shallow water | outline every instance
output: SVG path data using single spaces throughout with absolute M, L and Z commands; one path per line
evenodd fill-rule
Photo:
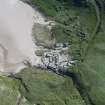
M 36 65 L 38 61 L 38 59 L 34 52 L 37 48 L 38 47 L 34 45 L 31 34 L 32 33 L 32 29 L 35 19 L 36 21 L 36 23 L 44 23 L 44 21 L 43 17 L 41 17 L 40 13 L 36 12 L 36 14 L 35 15 L 35 11 L 28 5 L 18 0 L 0 0 L 0 71 L 7 72 L 18 72 L 20 69 L 25 67 L 23 63 L 24 60 L 28 60 L 33 64 L 31 65 Z M 38 13 L 38 17 L 37 15 Z

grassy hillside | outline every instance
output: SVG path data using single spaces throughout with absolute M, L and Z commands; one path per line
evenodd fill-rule
M 104 30 L 105 26 L 104 24 L 105 22 L 104 18 L 105 18 L 104 14 L 101 10 L 103 9 L 102 5 L 104 5 L 104 2 L 101 0 L 91 0 L 88 2 L 87 3 L 81 0 L 80 2 L 77 0 L 66 0 L 65 2 L 62 0 L 53 0 L 50 2 L 48 1 L 50 0 L 44 1 L 46 0 L 39 0 L 44 3 L 42 4 L 37 5 L 37 4 L 39 1 L 37 0 L 32 0 L 34 1 L 41 11 L 42 10 L 48 16 L 54 20 L 58 23 L 52 30 L 58 42 L 69 42 L 70 46 L 71 44 L 70 53 L 73 57 L 73 59 L 75 59 L 78 61 L 76 65 L 75 64 L 71 71 L 71 68 L 69 74 L 72 70 L 75 76 L 74 80 L 77 84 L 77 87 L 81 94 L 83 96 L 87 103 L 94 105 L 104 105 L 105 103 L 104 97 L 105 95 L 105 85 L 104 87 L 105 81 L 105 71 L 104 73 L 105 67 L 105 55 L 105 34 Z M 52 1 L 56 4 L 58 4 L 61 6 L 53 5 L 52 6 Z M 47 8 L 46 11 L 44 8 L 43 10 L 43 5 Z M 51 12 L 49 13 L 51 14 L 46 13 L 48 12 L 47 9 Z M 50 7 L 51 9 L 47 6 L 47 2 Z M 55 9 L 55 8 L 59 8 L 60 9 Z M 52 14 L 54 15 L 49 15 Z M 77 3 L 78 1 L 78 5 Z
M 5 77 L 0 77 L 0 105 L 15 105 L 16 103 L 17 97 L 19 93 L 18 89 L 19 87 L 18 86 L 18 82 L 17 82 L 12 79 Z
M 72 57 L 72 59 L 74 59 L 78 62 L 66 72 L 64 76 L 55 74 L 55 73 L 50 72 L 34 68 L 30 68 L 22 70 L 21 72 L 15 75 L 17 77 L 21 79 L 12 78 L 8 77 L 0 77 L 0 105 L 15 105 L 18 97 L 19 93 L 27 99 L 23 104 L 24 105 L 105 105 L 105 99 L 104 101 L 105 93 L 105 30 L 104 32 L 105 26 L 105 16 L 103 12 L 101 11 L 103 2 L 102 1 L 102 0 L 93 0 L 93 2 L 87 2 L 84 0 L 31 0 L 27 2 L 33 6 L 37 6 L 38 9 L 49 18 L 53 20 L 57 23 L 55 27 L 53 27 L 51 31 L 56 39 L 57 42 L 61 42 L 63 43 L 67 42 L 69 43 L 71 47 L 69 52 Z M 96 4 L 94 4 L 94 1 L 95 1 Z
M 102 24 L 102 28 L 101 30 L 96 36 L 91 46 L 88 51 L 87 55 L 83 63 L 82 62 L 78 68 L 80 76 L 79 76 L 78 80 L 82 82 L 82 83 L 85 87 L 88 94 L 92 101 L 95 105 L 104 105 L 105 103 L 104 97 L 105 95 L 105 84 L 104 86 L 105 82 L 105 39 L 104 41 L 105 33 L 104 31 L 105 25 L 103 25 Z M 104 24 L 104 20 L 103 23 Z
M 0 105 L 18 105 L 16 104 L 18 99 L 18 98 L 20 94 L 19 88 L 20 86 L 20 81 L 17 80 L 9 77 L 4 76 L 0 76 Z M 31 104 L 26 100 L 24 101 L 22 101 L 22 105 L 33 105 Z
M 85 105 L 85 104 L 81 97 L 79 93 L 73 84 L 73 83 L 72 79 L 67 77 L 63 77 L 54 73 L 38 69 L 34 69 L 36 68 L 32 69 L 26 69 L 17 74 L 16 76 L 22 78 L 23 83 L 24 83 L 26 88 L 25 89 L 23 85 L 21 85 L 20 91 L 21 93 L 30 103 L 38 105 Z

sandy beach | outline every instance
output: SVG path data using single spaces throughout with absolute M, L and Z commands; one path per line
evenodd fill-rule
M 0 0 L 0 71 L 5 72 L 17 72 L 21 70 L 21 69 L 25 67 L 24 63 L 22 63 L 26 60 L 30 61 L 32 65 L 37 65 L 38 61 L 39 61 L 37 56 L 35 54 L 35 50 L 37 50 L 37 46 L 34 44 L 31 34 L 32 36 L 32 28 L 34 23 L 45 24 L 45 25 L 49 23 L 47 22 L 45 22 L 45 18 L 37 11 L 33 10 L 30 6 L 18 0 Z

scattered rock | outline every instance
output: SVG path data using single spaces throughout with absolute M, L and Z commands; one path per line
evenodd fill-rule
M 52 49 L 44 51 L 43 56 L 41 58 L 41 62 L 39 66 L 42 68 L 46 68 L 50 70 L 56 71 L 56 72 L 60 70 L 64 70 L 68 68 L 68 67 L 72 65 L 72 62 L 75 63 L 73 62 L 75 61 L 71 61 L 71 58 L 68 53 L 69 47 L 67 44 L 59 43 L 57 43 L 54 48 L 55 49 Z M 64 46 L 65 45 L 67 46 Z
M 44 53 L 44 51 L 42 50 L 36 50 L 35 53 L 37 56 L 42 56 Z

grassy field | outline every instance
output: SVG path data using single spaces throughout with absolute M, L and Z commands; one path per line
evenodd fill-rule
M 99 28 L 98 33 L 96 33 L 94 38 L 92 39 L 91 44 L 86 54 L 85 60 L 81 63 L 81 56 L 82 56 L 84 52 L 84 48 L 89 44 L 88 42 L 90 39 L 93 31 L 97 23 L 97 18 L 95 12 L 96 14 L 94 7 L 88 5 L 84 5 L 84 3 L 79 2 L 79 5 L 76 4 L 72 2 L 74 0 L 66 0 L 64 3 L 64 0 L 31 0 L 31 4 L 37 6 L 39 10 L 49 18 L 55 21 L 56 21 L 57 25 L 53 27 L 52 31 L 55 37 L 57 42 L 63 42 L 63 43 L 67 42 L 71 45 L 70 49 L 70 53 L 73 57 L 74 59 L 78 60 L 77 65 L 76 67 L 76 65 L 67 72 L 71 74 L 71 70 L 75 77 L 61 76 L 51 72 L 43 71 L 39 69 L 31 68 L 26 69 L 15 75 L 22 79 L 22 84 L 17 80 L 12 79 L 7 77 L 0 77 L 0 105 L 15 105 L 19 91 L 27 100 L 27 102 L 23 104 L 26 105 L 34 105 L 32 104 L 41 105 L 105 105 L 105 99 L 104 101 L 105 93 L 105 30 L 104 32 L 105 26 L 105 15 L 102 13 L 101 27 Z
M 80 91 L 82 90 L 82 87 L 84 87 L 84 91 L 86 94 L 88 99 L 86 100 L 90 101 L 91 105 L 93 102 L 93 105 L 104 105 L 105 103 L 104 97 L 105 95 L 105 70 L 105 46 L 105 31 L 104 33 L 105 24 L 104 26 L 105 21 L 104 19 L 105 17 L 103 13 L 100 15 L 103 15 L 101 27 L 102 28 L 98 29 L 98 33 L 95 33 L 93 38 L 92 34 L 97 24 L 97 18 L 100 18 L 95 15 L 99 14 L 97 12 L 97 8 L 93 4 L 86 6 L 80 6 L 71 3 L 72 1 L 73 0 L 69 0 L 70 2 L 69 6 L 68 7 L 65 3 L 68 3 L 68 1 L 64 3 L 64 2 L 60 2 L 60 10 L 57 11 L 53 6 L 56 7 L 53 4 L 51 11 L 49 12 L 53 14 L 53 17 L 49 14 L 46 15 L 53 18 L 52 19 L 59 23 L 53 29 L 53 31 L 58 42 L 69 42 L 70 46 L 71 44 L 70 52 L 73 56 L 73 57 L 79 61 L 81 61 L 81 56 L 83 56 L 84 50 L 88 45 L 89 44 L 89 48 L 87 52 L 86 53 L 86 57 L 84 61 L 85 62 L 79 62 L 77 69 L 74 69 L 74 75 L 76 71 L 77 78 L 79 82 L 82 86 L 78 86 Z M 77 34 L 80 32 L 78 31 L 82 31 L 85 35 L 84 39 L 82 36 L 81 38 L 81 34 Z M 77 27 L 78 28 L 72 28 L 72 25 L 76 26 L 74 25 L 78 24 Z M 101 1 L 96 1 L 99 3 L 97 6 L 101 3 L 104 3 Z M 43 5 L 41 3 L 40 8 L 42 9 Z M 36 6 L 37 4 L 38 0 L 33 0 L 36 2 Z M 47 9 L 46 10 L 46 11 L 44 10 L 45 15 L 47 12 Z M 41 0 L 41 2 L 45 2 L 46 3 L 44 0 Z M 47 7 L 45 8 L 48 8 L 50 8 L 46 6 L 46 4 L 43 4 Z M 49 2 L 50 7 L 51 7 L 52 2 L 51 5 Z M 75 17 L 79 17 L 80 18 L 75 18 Z M 90 42 L 89 40 L 91 40 L 91 45 Z M 51 12 L 54 11 L 56 12 Z M 55 0 L 51 0 L 53 1 Z M 96 12 L 95 10 L 96 8 Z M 86 42 L 88 42 L 89 41 L 89 43 Z
M 32 68 L 34 69 L 25 69 L 16 75 L 16 76 L 21 77 L 24 83 L 27 88 L 27 90 L 25 89 L 23 85 L 21 85 L 20 91 L 21 93 L 30 103 L 38 105 L 85 105 L 85 104 L 81 97 L 79 93 L 73 84 L 73 83 L 72 79 L 67 77 L 63 77 L 54 73 L 38 69 Z
M 95 105 L 104 105 L 105 103 L 104 97 L 105 95 L 105 84 L 104 86 L 105 82 L 105 61 L 104 63 L 105 59 L 105 39 L 102 37 L 105 37 L 104 34 L 105 36 L 105 32 L 103 31 L 104 32 L 100 32 L 96 37 L 92 45 L 91 44 L 91 48 L 89 50 L 85 60 L 81 65 L 79 69 L 81 76 L 80 78 L 82 78 L 83 84 L 87 87 L 89 88 L 86 90 L 91 98 Z M 103 26 L 102 28 L 103 30 L 105 26 Z
M 20 81 L 17 80 L 9 77 L 4 76 L 0 76 L 0 105 L 16 105 L 17 100 L 20 93 L 19 89 L 20 85 Z M 31 105 L 33 104 L 29 104 L 31 103 L 26 100 L 25 103 L 24 101 L 22 105 Z
M 19 87 L 18 82 L 14 81 L 14 80 L 7 77 L 0 77 L 0 105 L 15 105 L 16 103 L 17 97 L 19 93 L 18 89 Z

